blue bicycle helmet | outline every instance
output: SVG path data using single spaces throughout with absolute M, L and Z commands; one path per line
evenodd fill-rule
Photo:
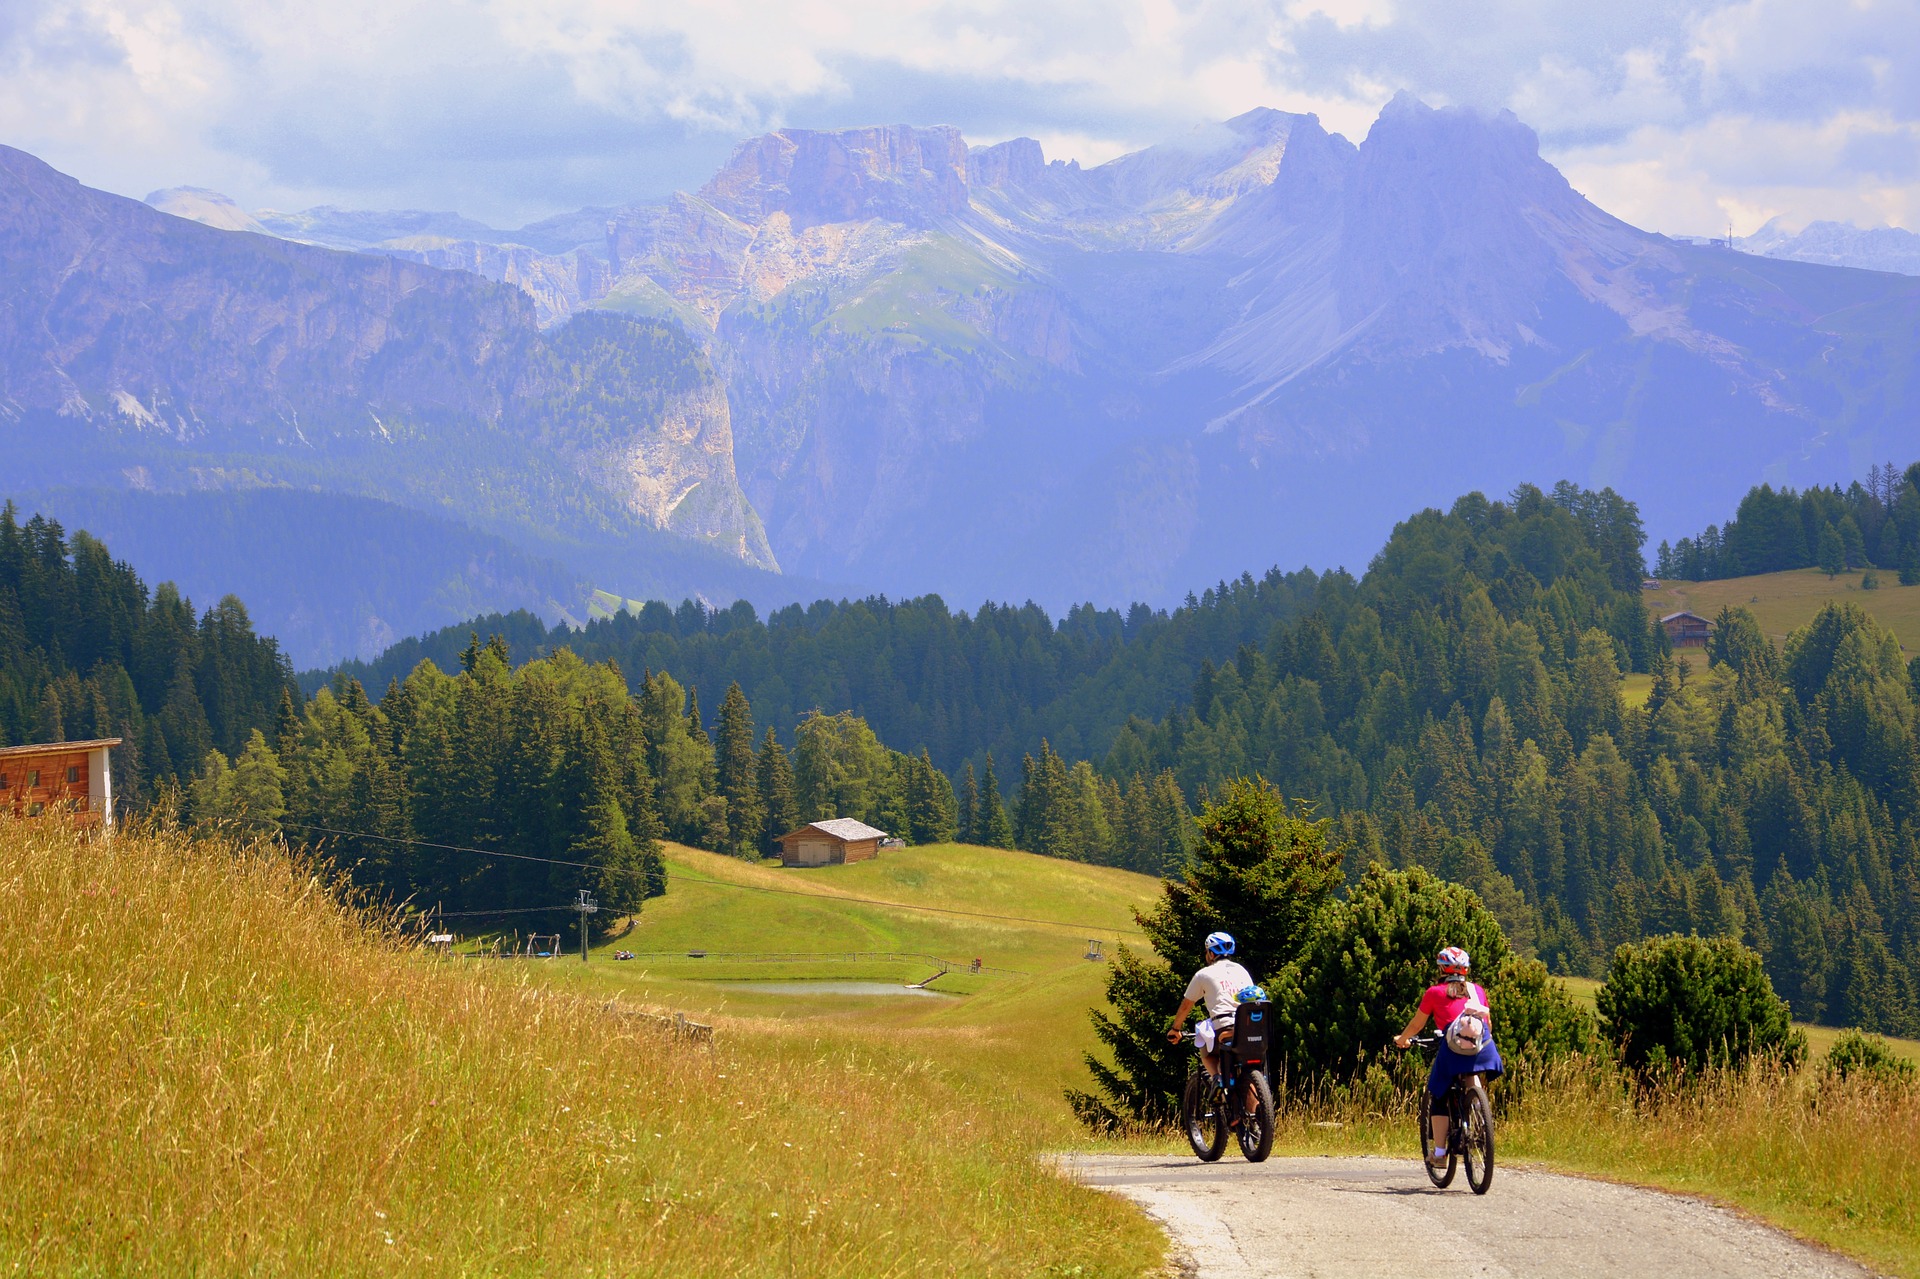
M 1224 956 L 1229 956 L 1233 954 L 1235 949 L 1235 942 L 1233 937 L 1226 932 L 1216 931 L 1208 935 L 1205 942 L 1205 948 L 1208 954 Z
M 1241 989 L 1235 997 L 1238 1003 L 1268 1002 L 1268 996 L 1263 987 L 1256 985 L 1251 985 Z

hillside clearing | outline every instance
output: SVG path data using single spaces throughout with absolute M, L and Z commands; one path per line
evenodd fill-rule
M 1699 582 L 1667 581 L 1659 591 L 1646 591 L 1642 598 L 1655 617 L 1684 609 L 1713 621 L 1723 607 L 1744 607 L 1753 612 L 1762 629 L 1779 644 L 1791 631 L 1807 625 L 1824 605 L 1830 602 L 1854 602 L 1892 631 L 1908 653 L 1920 650 L 1920 585 L 1901 587 L 1894 572 L 1878 571 L 1879 589 L 1862 590 L 1862 571 L 1856 570 L 1830 578 L 1819 569 L 1800 569 L 1761 575 Z
M 939 1058 L 961 1084 L 1018 1099 L 1027 1109 L 1026 1122 L 1058 1143 L 1084 1139 L 1061 1100 L 1062 1089 L 1084 1084 L 1083 1054 L 1096 1047 L 1087 1012 L 1103 1000 L 1106 965 L 1086 960 L 1088 939 L 1098 937 L 1109 955 L 1117 944 L 1142 945 L 1129 911 L 1152 904 L 1160 881 L 1144 875 L 1004 850 L 947 844 L 890 850 L 871 862 L 803 870 L 753 863 L 676 845 L 666 846 L 670 892 L 647 903 L 633 932 L 595 949 L 591 965 L 572 959 L 526 963 L 530 980 L 703 1016 L 769 1019 L 863 1037 L 878 1034 Z M 776 980 L 922 981 L 938 969 L 918 958 L 851 960 L 853 952 L 936 957 L 965 964 L 978 957 L 991 972 L 941 977 L 933 988 L 967 996 L 956 1000 L 867 999 L 758 991 L 745 983 Z M 749 960 L 728 955 L 790 955 L 798 952 L 824 956 L 818 959 Z M 611 961 L 615 949 L 641 954 L 636 962 Z

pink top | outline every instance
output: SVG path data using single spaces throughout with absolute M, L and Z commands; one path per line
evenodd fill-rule
M 1447 983 L 1430 986 L 1424 994 L 1419 1005 L 1419 1011 L 1427 1013 L 1438 1028 L 1444 1030 L 1457 1018 L 1467 1002 L 1465 997 L 1454 997 L 1449 994 Z M 1473 983 L 1472 989 L 1476 992 L 1479 1002 L 1490 1009 L 1490 1004 L 1485 988 Z

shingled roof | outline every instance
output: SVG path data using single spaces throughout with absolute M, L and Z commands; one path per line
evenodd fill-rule
M 819 831 L 844 841 L 888 838 L 888 834 L 854 819 L 844 818 L 811 822 L 800 830 L 810 829 Z

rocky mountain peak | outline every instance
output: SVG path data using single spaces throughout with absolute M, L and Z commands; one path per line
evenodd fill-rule
M 145 197 L 145 203 L 165 213 L 224 230 L 271 234 L 258 220 L 225 194 L 200 187 L 180 186 L 154 191 Z
M 948 126 L 925 128 L 897 125 L 834 131 L 782 130 L 741 143 L 726 166 L 699 192 L 705 200 L 734 218 L 757 224 L 778 211 L 788 215 L 796 229 L 819 224 L 878 218 L 918 227 L 964 211 L 968 202 L 968 148 L 958 129 Z
M 969 152 L 969 184 L 975 188 L 1002 189 L 1026 186 L 1039 179 L 1047 167 L 1041 143 L 1031 138 L 1019 137 L 995 145 L 972 147 Z

